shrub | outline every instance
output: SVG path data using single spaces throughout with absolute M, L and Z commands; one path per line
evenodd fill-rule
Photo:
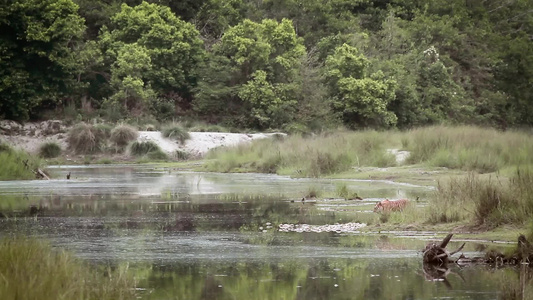
M 128 125 L 121 124 L 121 125 L 116 126 L 111 132 L 110 139 L 112 143 L 120 149 L 122 149 L 126 147 L 130 142 L 136 140 L 138 136 L 138 131 L 134 128 Z
M 135 156 L 141 156 L 146 155 L 151 152 L 160 151 L 162 151 L 158 145 L 155 142 L 151 141 L 136 141 L 131 144 L 130 149 L 131 154 Z
M 95 153 L 101 151 L 102 147 L 107 135 L 107 130 L 105 126 L 100 126 L 97 128 L 91 125 L 84 123 L 79 123 L 72 128 L 69 132 L 67 139 L 69 146 L 74 152 L 78 154 L 82 154 Z
M 49 244 L 32 239 L 18 238 L 4 238 L 0 243 L 0 274 L 2 274 L 0 284 L 0 294 L 3 299 L 128 299 L 135 299 L 135 281 L 132 276 L 127 274 L 127 267 L 118 267 L 115 271 L 107 270 L 108 276 L 75 258 L 74 256 L 67 252 L 54 250 Z
M 176 123 L 175 123 L 168 125 L 164 126 L 162 130 L 162 134 L 163 136 L 168 138 L 173 139 L 180 141 L 180 143 L 184 143 L 186 140 L 190 138 L 190 136 L 186 129 L 180 125 Z
M 61 153 L 61 147 L 55 142 L 47 142 L 43 144 L 42 144 L 39 149 L 39 155 L 44 158 L 54 158 L 58 157 Z

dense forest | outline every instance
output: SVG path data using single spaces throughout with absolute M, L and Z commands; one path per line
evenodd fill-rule
M 438 123 L 478 124 L 502 128 L 533 125 L 533 4 L 531 0 L 184 0 L 152 0 L 147 2 L 135 0 L 2 0 L 0 10 L 0 118 L 22 121 L 61 116 L 86 119 L 99 117 L 111 121 L 133 118 L 154 118 L 160 121 L 193 118 L 237 128 L 278 129 L 294 132 L 341 126 L 349 128 L 407 128 Z

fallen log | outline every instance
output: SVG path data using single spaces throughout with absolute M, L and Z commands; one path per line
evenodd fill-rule
M 462 250 L 466 243 L 463 243 L 457 250 L 450 252 L 446 251 L 446 247 L 454 234 L 448 234 L 443 240 L 440 244 L 431 243 L 426 246 L 423 253 L 423 262 L 429 264 L 445 265 L 450 261 L 451 256 Z
M 43 179 L 50 180 L 49 176 L 45 174 L 45 172 L 38 168 L 34 171 L 35 173 L 38 177 Z

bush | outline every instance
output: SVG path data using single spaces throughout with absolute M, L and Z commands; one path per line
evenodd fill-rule
M 164 126 L 162 130 L 162 134 L 163 136 L 168 138 L 173 139 L 180 141 L 180 143 L 184 143 L 186 140 L 190 138 L 190 136 L 186 129 L 180 125 L 175 123 L 172 124 Z
M 84 123 L 79 123 L 72 128 L 68 134 L 67 141 L 71 150 L 78 154 L 82 154 L 95 153 L 101 151 L 103 145 L 105 141 L 108 136 L 108 126 L 103 126 L 95 127 L 91 125 Z
M 115 271 L 107 270 L 107 276 L 90 266 L 82 262 L 69 253 L 52 249 L 49 244 L 35 240 L 22 238 L 4 238 L 0 243 L 0 272 L 2 280 L 0 282 L 0 294 L 3 299 L 128 299 L 135 299 L 135 282 L 132 276 L 127 274 L 127 267 L 118 267 Z
M 166 160 L 168 159 L 168 155 L 163 151 L 161 149 L 157 149 L 147 153 L 148 158 L 152 160 Z
M 136 141 L 131 144 L 130 149 L 131 154 L 135 156 L 142 156 L 146 155 L 151 152 L 162 151 L 158 145 L 155 142 L 151 141 Z
M 55 142 L 49 142 L 42 144 L 39 149 L 39 155 L 44 158 L 54 158 L 58 157 L 61 153 L 61 147 Z
M 130 142 L 136 140 L 138 136 L 138 131 L 134 128 L 128 125 L 126 125 L 122 124 L 117 126 L 111 131 L 110 138 L 111 142 L 120 149 L 122 149 L 126 147 Z

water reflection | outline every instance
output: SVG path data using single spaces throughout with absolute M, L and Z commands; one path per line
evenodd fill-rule
M 178 172 L 139 166 L 115 167 L 74 167 L 53 169 L 54 173 L 61 179 L 71 172 L 71 180 L 0 182 L 0 237 L 17 232 L 49 239 L 56 246 L 73 250 L 79 257 L 98 265 L 129 264 L 139 281 L 140 295 L 145 299 L 427 299 L 434 298 L 495 299 L 502 295 L 501 277 L 509 278 L 507 287 L 531 282 L 531 277 L 515 276 L 515 270 L 496 270 L 483 266 L 464 268 L 453 266 L 442 275 L 427 277 L 428 271 L 422 267 L 420 250 L 424 248 L 425 240 L 349 233 L 302 233 L 277 231 L 279 224 L 330 224 L 355 221 L 358 217 L 342 211 L 350 208 L 369 218 L 376 217 L 371 211 L 373 202 L 386 197 L 424 195 L 432 191 L 424 187 L 401 185 L 386 182 L 348 181 L 349 187 L 365 195 L 366 201 L 354 202 L 332 200 L 313 202 L 290 201 L 302 196 L 311 185 L 325 191 L 334 191 L 336 182 L 328 180 L 294 179 L 274 175 L 252 174 L 218 174 Z M 466 256 L 475 256 L 476 245 L 469 245 Z M 508 294 L 515 295 L 518 288 L 512 288 Z

